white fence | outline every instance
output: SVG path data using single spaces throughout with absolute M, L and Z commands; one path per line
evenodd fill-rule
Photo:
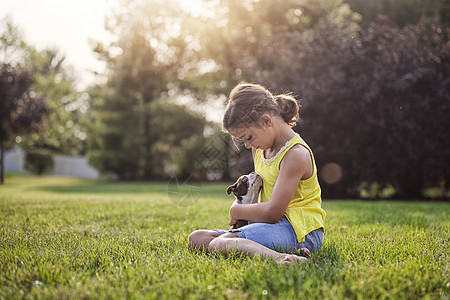
M 99 172 L 88 164 L 85 157 L 76 156 L 54 155 L 55 165 L 51 175 L 67 176 L 83 178 L 99 178 Z M 5 156 L 5 170 L 7 171 L 24 172 L 28 172 L 23 168 L 24 162 L 24 155 L 23 151 L 19 148 L 15 148 L 15 149 L 8 151 Z

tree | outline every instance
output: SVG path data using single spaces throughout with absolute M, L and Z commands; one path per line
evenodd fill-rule
M 363 96 L 360 102 L 365 103 L 365 132 L 372 138 L 365 146 L 367 157 L 366 170 L 359 169 L 358 175 L 369 181 L 377 181 L 384 185 L 391 184 L 396 188 L 397 196 L 404 199 L 420 198 L 425 187 L 440 186 L 443 181 L 448 188 L 450 183 L 446 181 L 450 174 L 448 168 L 450 153 L 450 143 L 445 136 L 450 124 L 448 116 L 450 112 L 450 83 L 449 79 L 450 61 L 450 50 L 445 41 L 449 38 L 443 33 L 438 24 L 434 24 L 432 28 L 427 28 L 423 20 L 410 28 L 400 29 L 386 18 L 380 18 L 369 27 L 361 32 L 359 39 L 360 43 L 353 45 L 353 50 L 361 60 L 357 62 L 360 67 L 364 66 L 367 77 L 361 80 L 360 68 L 353 68 L 349 74 L 353 84 L 359 77 L 359 84 L 370 88 Z
M 201 159 L 202 152 L 207 145 L 209 140 L 203 134 L 208 125 L 204 117 L 199 113 L 191 110 L 184 106 L 171 103 L 162 99 L 151 104 L 151 121 L 153 129 L 150 134 L 153 141 L 152 150 L 154 169 L 155 173 L 160 174 L 160 178 L 167 178 L 172 176 L 176 176 L 180 179 L 185 180 L 189 178 L 200 180 L 205 180 L 210 165 L 198 165 L 198 160 Z
M 54 166 L 54 157 L 50 154 L 42 150 L 38 151 L 31 150 L 26 153 L 24 160 L 24 168 L 34 174 L 39 175 L 43 175 L 49 173 L 53 170 Z
M 158 143 L 154 133 L 165 127 L 153 120 L 166 120 L 155 113 L 159 101 L 181 95 L 208 99 L 207 94 L 228 94 L 233 85 L 242 80 L 264 84 L 276 93 L 290 91 L 303 100 L 302 121 L 296 128 L 309 142 L 315 152 L 319 170 L 330 161 L 342 167 L 343 176 L 337 184 L 324 184 L 324 195 L 336 197 L 358 197 L 360 184 L 375 183 L 382 187 L 393 185 L 399 197 L 407 198 L 420 197 L 422 188 L 443 183 L 448 186 L 448 144 L 443 133 L 448 126 L 448 59 L 447 28 L 428 20 L 403 28 L 384 18 L 377 19 L 367 27 L 360 25 L 361 16 L 351 10 L 349 5 L 341 1 L 330 0 L 316 1 L 230 1 L 206 1 L 207 5 L 217 13 L 212 17 L 201 17 L 194 20 L 176 9 L 172 3 L 131 1 L 127 2 L 129 10 L 109 20 L 119 39 L 108 49 L 96 48 L 110 66 L 107 85 L 93 92 L 97 134 L 93 142 L 96 158 L 121 178 L 153 178 L 162 167 L 153 155 Z
M 33 78 L 33 84 L 29 87 L 31 95 L 47 99 L 46 103 L 51 113 L 42 117 L 39 134 L 35 133 L 20 137 L 22 147 L 26 149 L 40 148 L 55 152 L 70 154 L 81 154 L 85 153 L 86 123 L 86 114 L 88 110 L 88 93 L 79 92 L 75 86 L 75 80 L 71 72 L 71 66 L 65 64 L 65 57 L 61 55 L 57 49 L 50 49 L 38 50 L 24 41 L 19 27 L 15 25 L 10 17 L 5 17 L 0 23 L 0 58 L 11 66 L 26 70 Z
M 1 182 L 3 185 L 4 179 L 4 152 L 12 146 L 16 137 L 23 133 L 28 133 L 39 129 L 40 122 L 45 114 L 49 112 L 43 98 L 33 97 L 30 93 L 30 88 L 33 82 L 31 75 L 28 72 L 15 69 L 10 64 L 0 64 L 0 113 L 1 117 L 0 124 L 0 141 L 1 163 Z
M 329 73 L 327 68 L 332 68 L 336 72 L 345 55 L 342 51 L 349 44 L 359 28 L 357 22 L 358 16 L 351 11 L 348 6 L 339 1 L 305 1 L 300 4 L 296 1 L 282 1 L 269 0 L 260 2 L 224 1 L 223 5 L 227 7 L 225 16 L 220 18 L 223 22 L 215 24 L 217 28 L 203 33 L 202 40 L 203 52 L 205 56 L 216 60 L 217 64 L 221 66 L 220 74 L 227 82 L 226 86 L 228 90 L 241 80 L 261 83 L 268 87 L 274 92 L 283 92 L 290 91 L 295 93 L 297 97 L 304 97 L 303 106 L 308 106 L 309 102 L 316 100 L 314 93 L 327 88 Z M 311 145 L 314 149 L 323 146 L 313 140 Z M 311 128 L 304 127 L 305 135 Z M 210 29 L 214 24 L 202 27 Z M 318 106 L 324 104 L 317 99 Z M 322 127 L 323 131 L 327 132 L 326 128 Z M 319 151 L 318 162 L 321 157 Z M 303 129 L 297 126 L 296 130 Z
M 26 48 L 27 46 L 23 39 L 20 31 L 17 26 L 14 25 L 11 17 L 7 15 L 7 16 L 0 20 L 0 62 L 13 65 L 22 63 L 26 53 Z
M 26 55 L 24 58 L 24 64 L 35 79 L 33 85 L 30 87 L 34 94 L 44 97 L 48 106 L 53 111 L 42 120 L 42 131 L 38 134 L 31 134 L 23 138 L 22 147 L 26 149 L 31 149 L 35 148 L 46 149 L 51 152 L 62 153 L 72 155 L 84 154 L 86 150 L 86 135 L 88 104 L 88 97 L 87 93 L 78 91 L 75 86 L 75 81 L 70 72 L 71 68 L 65 64 L 65 57 L 59 54 L 57 49 L 46 49 L 39 51 L 29 46 L 26 49 Z
M 107 47 L 99 44 L 95 50 L 109 65 L 108 80 L 104 87 L 99 86 L 93 89 L 91 93 L 95 124 L 92 129 L 96 131 L 90 140 L 89 161 L 104 173 L 113 173 L 121 179 L 146 179 L 159 178 L 164 175 L 161 164 L 167 160 L 155 155 L 160 149 L 183 143 L 184 139 L 162 144 L 163 137 L 172 136 L 172 130 L 176 130 L 178 122 L 172 123 L 171 118 L 184 119 L 174 105 L 173 111 L 167 109 L 162 112 L 171 112 L 170 116 L 160 118 L 155 113 L 159 108 L 154 104 L 164 98 L 174 98 L 176 93 L 183 93 L 176 84 L 183 73 L 187 44 L 180 32 L 184 15 L 179 13 L 177 3 L 164 1 L 143 2 L 139 1 L 124 1 L 128 9 L 114 15 L 107 22 L 109 28 L 119 39 Z M 198 126 L 191 127 L 184 123 L 184 135 L 203 135 L 203 130 L 197 130 L 199 125 L 196 118 L 188 117 L 187 122 Z M 166 124 L 172 124 L 169 128 Z
M 338 1 L 302 2 L 288 1 L 277 7 L 275 1 L 241 2 L 229 1 L 226 22 L 221 31 L 216 30 L 214 39 L 207 35 L 204 46 L 210 50 L 218 65 L 231 65 L 231 74 L 240 74 L 238 79 L 262 83 L 275 92 L 291 91 L 303 100 L 302 123 L 294 129 L 300 131 L 314 149 L 319 169 L 329 162 L 338 163 L 343 170 L 343 178 L 335 185 L 323 183 L 325 196 L 342 197 L 359 197 L 358 187 L 363 183 L 377 183 L 381 186 L 394 185 L 398 196 L 407 199 L 422 197 L 421 191 L 426 187 L 444 184 L 448 187 L 449 143 L 444 137 L 444 128 L 448 128 L 449 52 L 445 27 L 424 20 L 413 26 L 402 29 L 386 19 L 380 17 L 369 28 L 359 27 L 359 17 L 345 3 Z M 235 81 L 237 77 L 230 77 L 229 83 Z M 237 34 L 231 36 L 232 28 Z
M 279 83 L 278 89 L 285 88 L 284 82 L 298 82 L 298 88 L 293 90 L 304 97 L 303 124 L 297 129 L 305 128 L 304 136 L 314 146 L 319 168 L 325 163 L 332 162 L 338 163 L 344 170 L 343 178 L 338 185 L 324 185 L 325 194 L 341 197 L 348 195 L 359 197 L 358 188 L 361 183 L 374 182 L 383 187 L 393 185 L 399 198 L 406 199 L 421 198 L 423 189 L 430 186 L 440 186 L 448 177 L 449 142 L 443 137 L 445 130 L 450 125 L 447 117 L 449 112 L 448 91 L 449 50 L 440 26 L 436 25 L 430 34 L 423 23 L 402 30 L 386 19 L 380 18 L 368 28 L 348 34 L 337 26 L 324 24 L 315 29 L 311 43 L 302 49 L 294 48 L 295 53 L 300 54 L 301 59 L 289 59 L 290 66 L 279 67 L 290 75 L 282 77 L 280 73 L 269 74 L 265 82 Z M 306 45 L 300 35 L 294 43 Z M 353 27 L 348 22 L 347 29 Z M 288 35 L 291 40 L 296 36 Z
M 440 186 L 448 176 L 449 143 L 442 136 L 448 126 L 448 90 L 449 50 L 439 26 L 435 25 L 431 33 L 422 21 L 413 27 L 401 29 L 385 18 L 380 18 L 368 28 L 359 30 L 351 38 L 333 31 L 333 27 L 317 29 L 309 51 L 303 52 L 303 59 L 291 64 L 302 68 L 303 73 L 289 73 L 297 74 L 295 79 L 303 91 L 304 102 L 303 127 L 308 128 L 303 134 L 315 147 L 320 168 L 326 162 L 336 162 L 343 168 L 344 176 L 338 185 L 325 185 L 324 191 L 343 198 L 347 193 L 358 198 L 358 186 L 363 182 L 376 183 L 383 187 L 393 184 L 398 197 L 405 199 L 421 198 L 423 188 L 431 186 Z
M 376 1 L 354 0 L 346 0 L 352 10 L 361 14 L 362 16 L 362 23 L 366 26 L 375 21 L 379 15 L 383 15 L 387 17 L 400 27 L 408 26 L 417 24 L 423 16 L 428 19 L 434 19 L 445 27 L 449 27 L 450 4 L 448 1 L 434 0 L 423 0 L 419 1 L 409 0 L 390 0 Z

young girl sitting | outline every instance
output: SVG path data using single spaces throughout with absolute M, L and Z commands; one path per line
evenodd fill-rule
M 264 258 L 272 258 L 276 263 L 285 264 L 308 261 L 306 257 L 288 253 L 305 248 L 312 251 L 319 250 L 322 244 L 325 212 L 321 207 L 321 190 L 318 182 L 317 171 L 312 151 L 302 138 L 292 130 L 298 118 L 298 103 L 292 96 L 286 94 L 274 96 L 261 85 L 241 83 L 232 90 L 223 119 L 223 130 L 245 143 L 246 148 L 252 148 L 255 171 L 261 175 L 263 184 L 259 203 L 242 205 L 235 201 L 230 208 L 230 226 L 241 219 L 254 222 L 246 226 L 233 230 L 197 230 L 190 234 L 188 243 L 189 249 L 227 254 L 236 251 L 252 256 L 258 255 Z

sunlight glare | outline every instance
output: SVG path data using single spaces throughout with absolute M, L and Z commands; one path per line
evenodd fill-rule
M 76 1 L 60 0 L 16 0 L 0 2 L 0 18 L 5 14 L 10 14 L 13 18 L 14 23 L 20 27 L 23 32 L 26 42 L 40 50 L 47 49 L 57 49 L 60 55 L 65 56 L 68 65 L 74 66 L 76 71 L 79 75 L 77 84 L 82 88 L 95 81 L 93 71 L 101 73 L 104 69 L 104 64 L 98 61 L 92 51 L 93 44 L 97 41 L 109 43 L 113 38 L 110 32 L 106 31 L 104 27 L 104 18 L 111 8 L 117 5 L 115 0 L 80 0 Z
M 213 15 L 212 11 L 209 8 L 211 5 L 213 1 L 208 1 L 208 3 L 207 3 L 203 0 L 193 0 L 187 1 L 179 0 L 181 8 L 189 13 L 194 17 L 196 18 L 201 17 L 211 18 Z

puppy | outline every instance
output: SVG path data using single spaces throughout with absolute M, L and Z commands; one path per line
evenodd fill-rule
M 261 176 L 255 172 L 251 172 L 250 174 L 240 176 L 235 183 L 227 188 L 227 194 L 233 193 L 238 201 L 238 202 L 242 204 L 258 203 L 259 193 L 262 188 L 263 182 Z M 249 222 L 245 220 L 239 220 L 231 229 L 235 229 L 249 224 Z

